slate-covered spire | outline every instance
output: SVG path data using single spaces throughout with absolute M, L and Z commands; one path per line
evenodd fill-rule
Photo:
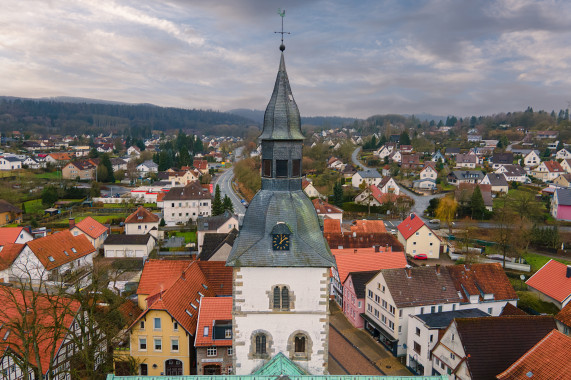
M 293 97 L 288 77 L 285 66 L 284 54 L 282 50 L 279 68 L 274 88 L 272 95 L 265 112 L 263 130 L 259 140 L 305 140 L 301 130 L 300 113 Z

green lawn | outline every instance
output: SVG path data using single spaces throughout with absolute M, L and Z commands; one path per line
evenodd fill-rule
M 41 198 L 36 200 L 33 200 L 25 202 L 24 203 L 25 213 L 28 214 L 43 214 L 44 207 L 43 207 Z
M 40 179 L 60 179 L 61 177 L 61 172 L 57 171 L 53 172 L 50 172 L 35 174 L 34 177 Z
M 518 307 L 524 309 L 529 308 L 534 310 L 539 313 L 552 314 L 552 315 L 557 314 L 560 310 L 553 303 L 547 302 L 540 300 L 538 295 L 530 291 L 516 291 L 519 299 L 518 302 Z
M 90 216 L 94 219 L 103 224 L 105 224 L 109 223 L 113 219 L 125 218 L 129 215 L 128 214 L 119 213 L 121 214 L 102 215 L 92 215 L 85 213 L 80 216 L 76 216 L 75 219 L 76 223 Z
M 185 242 L 186 244 L 192 242 L 197 242 L 197 239 L 196 232 L 192 231 L 187 231 L 185 232 L 181 231 L 176 231 L 175 234 L 175 236 L 185 237 Z
M 532 253 L 526 253 L 521 256 L 527 261 L 527 263 L 531 265 L 532 272 L 536 272 L 538 270 L 544 265 L 552 258 L 549 257 L 540 255 Z M 571 265 L 571 261 L 563 260 L 564 259 L 555 258 L 554 260 L 561 262 L 567 265 Z

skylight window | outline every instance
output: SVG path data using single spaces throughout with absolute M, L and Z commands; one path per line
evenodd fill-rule
M 195 306 L 194 303 L 191 303 L 191 305 L 194 309 L 198 309 L 197 308 L 196 304 Z
M 55 260 L 52 256 L 48 256 L 48 260 L 51 262 L 54 262 Z
M 65 250 L 63 251 L 66 256 L 69 256 L 68 252 Z
M 185 312 L 191 317 L 194 315 L 187 309 L 185 309 Z
M 73 253 L 77 253 L 77 250 L 76 249 L 72 247 L 71 249 Z
M 204 284 L 201 285 L 205 288 L 203 289 L 208 289 L 208 286 Z

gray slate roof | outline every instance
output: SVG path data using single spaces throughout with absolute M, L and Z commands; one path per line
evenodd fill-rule
M 216 230 L 220 227 L 227 221 L 234 216 L 234 215 L 227 211 L 223 212 L 225 213 L 215 216 L 207 217 L 199 217 L 197 221 L 197 231 L 211 231 Z
M 366 284 L 380 271 L 375 270 L 371 271 L 353 272 L 349 273 L 348 278 L 350 277 L 352 279 L 353 285 L 357 298 L 365 298 Z
M 277 76 L 273 92 L 264 115 L 264 122 L 263 131 L 259 139 L 262 140 L 272 139 L 285 140 L 305 140 L 301 130 L 300 113 L 293 97 L 288 78 L 285 66 L 284 54 L 282 52 Z
M 491 185 L 494 186 L 508 186 L 508 184 L 505 176 L 503 173 L 499 174 L 493 173 L 488 173 L 487 176 Z
M 464 318 L 485 317 L 490 315 L 478 309 L 475 308 L 471 309 L 464 309 L 460 310 L 443 312 L 427 314 L 419 314 L 415 316 L 423 321 L 429 328 L 434 329 L 443 329 L 447 327 L 455 318 Z
M 484 175 L 482 171 L 478 170 L 474 170 L 470 171 L 466 170 L 454 170 L 456 171 L 452 171 L 449 175 L 455 177 L 459 180 L 474 179 L 480 180 L 484 178 Z
M 139 235 L 112 234 L 111 234 L 105 239 L 104 245 L 119 245 L 117 244 L 126 245 L 140 245 L 147 244 L 150 239 L 154 239 L 154 237 L 149 234 Z
M 558 205 L 560 205 L 571 206 L 571 189 L 558 189 L 556 190 Z
M 294 191 L 280 191 L 260 190 L 252 200 L 246 212 L 242 226 L 227 262 L 227 266 L 266 267 L 331 267 L 336 266 L 334 258 L 323 236 L 316 211 L 311 201 L 302 190 Z M 273 251 L 271 232 L 278 222 L 286 223 L 291 231 L 289 251 Z
M 395 303 L 398 308 L 428 305 L 432 305 L 440 303 L 452 303 L 461 301 L 452 279 L 448 272 L 443 267 L 440 274 L 436 273 L 435 267 L 419 267 L 410 269 L 412 277 L 408 278 L 406 269 L 389 269 L 381 270 L 389 291 Z
M 359 171 L 358 170 L 358 174 L 363 178 L 380 178 L 382 177 L 380 173 L 375 169 L 371 169 L 373 170 Z

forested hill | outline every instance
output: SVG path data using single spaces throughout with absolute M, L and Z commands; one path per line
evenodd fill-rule
M 168 108 L 147 104 L 134 105 L 117 103 L 68 102 L 46 99 L 28 99 L 8 97 L 0 97 L 0 132 L 6 132 L 15 130 L 45 134 L 69 134 L 113 132 L 120 133 L 124 131 L 129 132 L 133 135 L 149 135 L 151 130 L 176 130 L 181 129 L 200 134 L 208 134 L 240 136 L 244 134 L 248 126 L 260 126 L 257 122 L 235 114 L 207 110 L 172 108 Z
M 307 117 L 301 116 L 302 125 L 309 125 L 327 128 L 338 128 L 346 126 L 350 126 L 358 119 L 345 117 L 331 116 L 321 116 Z M 262 124 L 264 116 L 264 111 L 259 110 L 241 109 L 235 109 L 227 111 L 227 112 L 247 118 Z

